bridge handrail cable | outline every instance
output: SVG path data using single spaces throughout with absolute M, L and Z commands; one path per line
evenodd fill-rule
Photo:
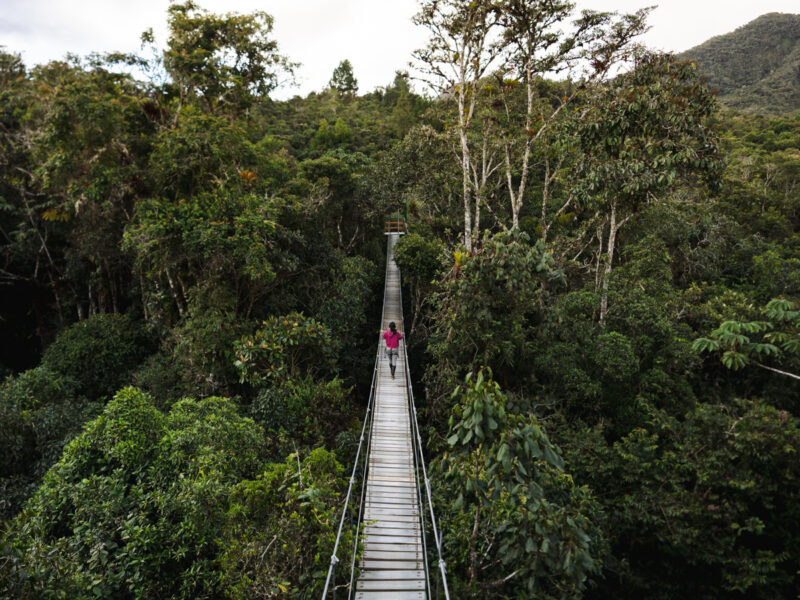
M 446 564 L 442 556 L 442 542 L 440 533 L 438 530 L 433 505 L 430 485 L 423 452 L 423 446 L 418 421 L 411 380 L 407 349 L 408 343 L 408 336 L 406 335 L 403 347 L 406 376 L 406 383 L 409 400 L 409 407 L 412 419 L 414 445 L 419 457 L 418 463 L 422 471 L 432 528 L 437 552 L 438 566 L 441 574 L 445 600 L 450 600 L 446 572 Z M 401 296 L 400 308 L 402 321 L 405 329 L 402 295 Z M 426 553 L 425 570 L 427 579 L 428 573 L 427 554 Z M 418 484 L 417 488 L 418 498 L 422 501 Z M 398 269 L 401 286 L 402 284 L 402 274 Z M 423 543 L 424 541 L 424 526 L 423 528 Z M 430 585 L 428 589 L 430 595 Z
M 442 556 L 442 538 L 438 530 L 433 506 L 430 483 L 427 473 L 409 368 L 407 346 L 408 338 L 406 334 L 403 352 L 414 448 L 417 496 L 421 504 L 420 519 L 424 521 L 424 506 L 419 479 L 419 469 L 421 469 L 437 554 L 439 570 L 446 600 L 450 600 L 446 572 L 446 564 Z M 379 332 L 378 345 L 372 379 L 370 393 L 357 450 L 339 525 L 322 595 L 322 600 L 326 599 L 335 571 L 335 567 L 338 562 L 337 554 L 359 463 L 366 435 L 368 449 L 371 441 L 377 373 L 379 366 L 381 347 L 381 332 Z M 348 591 L 348 598 L 352 595 L 355 569 L 355 565 L 367 479 L 366 474 L 369 467 L 368 456 L 361 482 L 361 501 L 358 512 L 358 524 L 356 530 Z M 430 583 L 424 522 L 421 525 L 425 559 L 424 563 L 428 597 L 430 598 Z M 386 296 L 388 284 L 389 255 L 387 251 L 387 259 L 381 322 L 382 330 L 386 309 Z M 400 312 L 404 331 L 405 325 L 402 298 L 401 293 Z M 335 580 L 333 590 L 335 598 Z
M 371 425 L 375 392 L 375 387 L 380 357 L 380 349 L 381 332 L 379 332 L 376 356 L 374 366 L 369 397 L 357 450 L 339 525 L 322 595 L 323 600 L 327 597 L 329 587 L 335 570 L 335 566 L 338 562 L 337 553 L 352 491 L 366 432 L 368 439 L 368 448 L 372 429 Z M 361 487 L 361 503 L 359 507 L 358 522 L 355 539 L 355 544 L 357 548 L 366 482 L 366 476 L 362 476 Z M 381 328 L 384 320 L 386 307 L 386 293 L 387 287 L 386 282 L 389 278 L 385 275 L 384 293 L 382 305 Z M 350 583 L 348 597 L 350 596 L 353 586 L 353 578 L 355 567 L 355 549 L 351 565 Z M 385 272 L 388 273 L 388 259 Z M 367 423 L 371 423 L 368 431 Z

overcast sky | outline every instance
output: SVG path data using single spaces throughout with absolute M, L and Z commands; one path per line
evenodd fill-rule
M 339 61 L 346 58 L 352 62 L 361 93 L 391 83 L 395 70 L 406 69 L 412 50 L 425 44 L 425 31 L 416 29 L 409 20 L 416 11 L 417 0 L 198 0 L 198 4 L 212 12 L 246 12 L 262 9 L 275 17 L 275 34 L 282 52 L 302 65 L 298 73 L 298 87 L 278 91 L 273 96 L 284 97 L 323 89 Z M 138 51 L 141 32 L 152 26 L 158 42 L 163 43 L 166 37 L 166 11 L 170 0 L 0 0 L 0 45 L 21 55 L 28 66 L 63 57 L 68 52 L 84 55 L 92 51 Z M 713 36 L 727 33 L 767 12 L 800 13 L 800 3 L 795 0 L 663 0 L 650 17 L 651 30 L 642 40 L 649 46 L 664 50 L 683 51 Z M 630 11 L 656 3 L 636 0 L 577 0 L 578 9 Z

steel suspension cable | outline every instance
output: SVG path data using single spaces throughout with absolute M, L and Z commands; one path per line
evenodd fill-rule
M 425 486 L 434 539 L 437 551 L 438 566 L 441 573 L 444 591 L 446 600 L 449 600 L 449 592 L 447 584 L 446 568 L 446 564 L 442 556 L 441 542 L 442 544 L 441 536 L 437 528 L 436 519 L 432 501 L 430 482 L 427 473 L 422 446 L 422 442 L 416 412 L 416 408 L 413 396 L 413 390 L 410 384 L 410 371 L 406 360 L 406 373 L 409 380 L 409 398 L 414 428 L 416 433 L 415 444 L 418 448 Z M 407 360 L 407 349 L 406 351 L 406 358 Z
M 420 465 L 423 459 L 419 451 L 418 446 L 415 442 L 413 445 L 414 449 L 415 479 L 416 491 L 418 506 L 420 510 L 420 530 L 422 538 L 423 554 L 425 558 L 424 565 L 426 584 L 426 589 L 428 593 L 428 598 L 431 599 L 430 588 L 430 575 L 428 562 L 427 537 L 425 530 L 425 524 L 424 515 L 425 509 L 420 482 Z M 410 394 L 410 370 L 408 367 L 408 356 L 407 351 L 403 353 L 406 366 L 406 382 L 407 394 Z M 415 440 L 413 429 L 413 422 L 411 420 L 412 440 Z M 410 401 L 408 404 L 409 412 L 412 411 Z
M 379 332 L 378 341 L 378 349 L 376 353 L 369 398 L 353 468 L 351 475 L 339 525 L 322 595 L 322 600 L 326 599 L 335 567 L 338 562 L 337 553 L 344 524 L 361 452 L 364 441 L 364 435 L 369 421 L 370 425 L 368 437 L 371 441 L 371 419 L 374 412 L 373 408 L 376 379 L 379 365 L 381 346 L 381 337 Z M 385 273 L 385 280 L 381 319 L 381 329 L 385 318 L 386 304 L 386 297 L 389 263 L 389 245 L 391 241 L 391 236 L 387 241 L 387 259 Z M 359 508 L 358 522 L 355 543 L 357 549 L 366 480 L 366 475 L 369 466 L 367 456 L 367 462 L 362 480 L 361 504 Z M 355 550 L 351 565 L 350 583 L 348 593 L 348 599 L 352 592 L 353 577 L 355 566 Z
M 328 590 L 335 567 L 338 562 L 337 553 L 351 495 L 359 462 L 359 459 L 363 445 L 365 432 L 372 408 L 374 393 L 374 386 L 375 376 L 373 373 L 373 381 L 365 417 L 361 432 L 359 444 L 353 466 L 347 492 L 334 546 L 331 557 L 325 584 L 322 596 L 323 600 L 327 597 Z
M 441 541 L 441 536 L 438 530 L 432 500 L 431 490 L 422 448 L 422 441 L 420 433 L 410 374 L 410 368 L 408 363 L 407 336 L 403 346 L 407 389 L 412 419 L 412 429 L 416 435 L 414 437 L 414 444 L 419 454 L 419 463 L 422 469 L 433 533 L 437 551 L 438 567 L 441 573 L 445 599 L 449 600 L 449 593 L 446 572 L 446 564 L 442 556 Z M 427 578 L 428 574 L 427 555 L 426 554 L 425 569 Z M 402 296 L 401 297 L 401 315 L 403 315 Z M 422 501 L 418 485 L 418 498 Z M 430 588 L 428 584 L 428 590 L 430 595 Z M 399 273 L 401 279 L 403 274 Z

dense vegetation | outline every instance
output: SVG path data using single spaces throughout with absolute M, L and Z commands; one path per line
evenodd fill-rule
M 709 85 L 718 90 L 721 103 L 730 108 L 748 112 L 776 115 L 797 112 L 800 108 L 800 15 L 771 13 L 766 14 L 728 34 L 715 37 L 682 53 L 681 57 L 698 61 L 701 71 L 708 76 Z
M 407 207 L 410 229 L 395 254 L 404 276 L 405 326 L 453 598 L 795 598 L 800 592 L 800 198 L 800 116 L 766 117 L 723 111 L 693 64 L 635 48 L 647 11 L 631 15 L 583 14 L 568 34 L 560 31 L 574 9 L 568 2 L 424 1 L 417 19 L 434 33 L 416 58 L 441 92 L 434 100 L 416 95 L 402 72 L 388 86 L 360 95 L 351 64 L 343 59 L 324 91 L 278 103 L 268 93 L 295 68 L 276 48 L 268 14 L 212 15 L 189 2 L 170 6 L 166 47 L 152 59 L 123 55 L 94 56 L 26 68 L 14 53 L 0 53 L 0 373 L 0 521 L 0 596 L 16 598 L 311 598 L 321 595 L 369 385 L 382 287 L 384 218 Z M 348 564 L 353 532 L 347 529 L 339 560 Z

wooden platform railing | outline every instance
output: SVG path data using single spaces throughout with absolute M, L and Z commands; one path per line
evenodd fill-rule
M 406 227 L 406 222 L 402 220 L 387 220 L 385 223 L 385 234 L 394 233 L 405 233 L 407 228 Z

